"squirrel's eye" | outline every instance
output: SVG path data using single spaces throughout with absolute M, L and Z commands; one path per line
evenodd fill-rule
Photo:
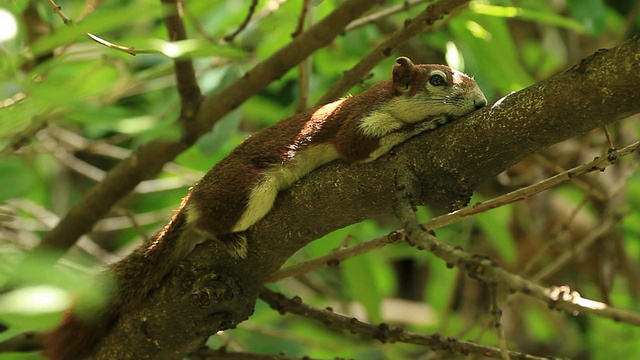
M 437 75 L 437 74 L 429 77 L 429 83 L 433 86 L 441 86 L 445 84 L 445 80 L 441 75 Z

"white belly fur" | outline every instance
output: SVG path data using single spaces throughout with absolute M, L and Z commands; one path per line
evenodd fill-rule
M 338 154 L 333 145 L 329 144 L 322 144 L 308 146 L 296 153 L 293 159 L 284 163 L 275 165 L 267 172 L 262 180 L 255 186 L 251 192 L 247 207 L 242 216 L 233 228 L 234 232 L 244 231 L 254 224 L 268 213 L 271 209 L 279 191 L 285 189 L 315 169 L 338 158 Z

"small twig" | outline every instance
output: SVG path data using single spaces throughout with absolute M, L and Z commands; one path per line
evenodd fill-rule
M 608 217 L 605 221 L 598 223 L 600 224 L 589 232 L 589 235 L 576 244 L 569 248 L 544 268 L 534 275 L 530 277 L 531 281 L 539 282 L 555 273 L 578 255 L 584 251 L 603 235 L 610 231 L 611 228 L 619 222 L 617 216 L 613 215 Z
M 59 216 L 47 209 L 43 206 L 29 200 L 21 199 L 13 199 L 6 202 L 12 208 L 24 213 L 34 218 L 42 230 L 47 231 L 54 227 L 59 220 Z M 87 235 L 83 235 L 78 242 L 77 246 L 88 254 L 92 255 L 94 258 L 99 259 L 102 264 L 107 264 L 115 261 L 115 258 L 107 251 L 98 245 Z M 66 265 L 73 265 L 73 262 L 69 261 Z
M 298 82 L 298 96 L 295 107 L 296 114 L 302 112 L 308 108 L 310 86 L 311 82 L 312 65 L 313 63 L 312 59 L 313 54 L 302 61 L 298 66 L 299 81 Z M 302 13 L 299 18 L 299 22 L 298 27 L 291 37 L 297 37 L 304 29 L 304 20 L 306 19 L 307 24 L 309 27 L 313 25 L 313 12 L 312 5 L 310 0 L 304 0 Z
M 307 14 L 309 14 L 311 9 L 311 0 L 303 0 L 301 12 L 298 18 L 298 21 L 297 26 L 293 33 L 290 35 L 294 38 L 300 34 L 304 31 L 305 23 L 307 19 Z
M 15 153 L 27 144 L 29 144 L 37 133 L 48 125 L 48 120 L 55 116 L 48 110 L 46 110 L 41 113 L 36 115 L 31 119 L 31 123 L 24 129 L 12 136 L 12 140 L 0 150 L 0 156 L 6 156 Z
M 243 22 L 238 28 L 236 31 L 231 34 L 224 37 L 225 41 L 229 42 L 233 41 L 236 36 L 246 28 L 252 17 L 254 13 L 258 3 L 258 0 L 252 0 L 252 2 L 250 6 L 249 11 Z
M 502 311 L 499 306 L 498 301 L 498 295 L 497 284 L 489 284 L 490 298 L 490 313 L 493 318 L 493 325 L 496 331 L 499 342 L 501 353 L 501 358 L 504 360 L 510 360 L 509 352 L 507 347 L 506 338 L 504 333 L 504 329 L 501 321 Z
M 59 16 L 66 25 L 71 25 L 73 22 L 73 20 L 66 16 L 62 11 L 62 7 L 58 5 L 52 0 L 47 0 L 47 2 L 55 13 Z
M 333 267 L 339 265 L 341 261 L 385 246 L 391 244 L 400 242 L 403 238 L 402 234 L 398 232 L 392 232 L 391 234 L 368 241 L 360 243 L 349 247 L 337 249 L 327 254 L 311 260 L 281 269 L 273 273 L 265 282 L 274 282 L 288 277 L 301 275 L 318 269 L 327 266 Z
M 74 152 L 80 151 L 102 156 L 113 159 L 122 160 L 132 155 L 132 150 L 111 144 L 108 139 L 90 140 L 70 130 L 54 125 L 47 126 L 47 133 L 64 147 Z M 183 179 L 182 186 L 187 186 L 196 182 L 202 178 L 203 172 L 171 162 L 164 165 L 163 170 L 170 174 L 176 174 Z M 152 190 L 148 185 L 143 187 Z M 168 189 L 166 186 L 162 189 Z M 150 191 L 141 191 L 145 193 Z M 146 180 L 149 181 L 157 181 L 155 180 Z
M 189 2 L 182 4 L 183 10 L 187 17 L 188 17 L 189 21 L 197 32 L 199 33 L 202 38 L 211 43 L 214 43 L 215 41 L 208 32 L 202 24 L 200 20 L 193 12 L 189 6 Z
M 615 147 L 613 143 L 612 138 L 607 126 L 605 125 L 603 128 L 604 133 L 607 140 L 608 145 L 609 149 L 615 149 Z
M 432 2 L 434 0 L 409 0 L 397 5 L 389 7 L 377 12 L 372 13 L 366 16 L 364 16 L 352 22 L 346 27 L 345 31 L 349 31 L 366 25 L 400 12 L 405 11 L 412 7 L 428 2 Z
M 124 52 L 133 56 L 140 54 L 157 53 L 161 52 L 157 50 L 139 50 L 132 47 L 124 46 L 115 44 L 97 36 L 87 32 L 87 36 L 94 41 L 100 44 L 109 48 Z
M 431 229 L 444 226 L 479 213 L 527 198 L 565 182 L 569 181 L 578 176 L 595 171 L 603 171 L 608 166 L 613 164 L 620 158 L 628 155 L 640 149 L 640 140 L 627 146 L 623 149 L 612 151 L 605 156 L 597 157 L 592 161 L 565 171 L 535 184 L 513 191 L 509 193 L 484 202 L 479 202 L 469 207 L 432 219 L 423 225 Z
M 640 1 L 636 0 L 633 6 L 626 13 L 626 17 L 624 25 L 622 29 L 618 34 L 619 39 L 626 39 L 632 36 L 635 27 L 637 22 L 638 14 L 640 14 Z
M 501 358 L 501 350 L 497 348 L 478 344 L 449 337 L 443 337 L 438 334 L 429 335 L 410 332 L 398 327 L 393 327 L 384 323 L 377 325 L 362 322 L 354 318 L 334 313 L 331 309 L 320 309 L 304 304 L 298 296 L 287 300 L 284 295 L 270 290 L 265 287 L 260 294 L 260 298 L 281 314 L 290 313 L 302 316 L 308 319 L 315 320 L 330 328 L 342 331 L 347 330 L 352 333 L 383 342 L 390 343 L 399 342 L 427 347 L 435 351 L 442 350 L 453 354 L 478 355 L 499 359 Z M 508 352 L 514 358 L 532 360 L 554 359 L 549 357 L 540 357 L 518 352 Z
M 323 360 L 319 358 L 306 356 L 301 357 L 295 356 L 288 356 L 284 354 L 262 354 L 250 352 L 230 351 L 225 346 L 218 349 L 202 348 L 191 354 L 192 359 L 193 358 L 212 360 Z
M 529 259 L 520 273 L 521 276 L 526 276 L 530 274 L 534 266 L 537 262 L 549 249 L 553 245 L 558 243 L 563 233 L 565 233 L 571 224 L 586 204 L 589 199 L 589 196 L 584 196 L 580 202 L 572 211 L 565 221 L 557 224 L 556 228 L 552 229 L 550 240 L 544 242 Z
M 584 192 L 588 194 L 590 197 L 603 202 L 607 200 L 607 195 L 603 193 L 600 189 L 595 188 L 585 181 L 581 179 L 576 178 L 572 180 L 575 185 Z M 538 163 L 547 169 L 551 171 L 556 173 L 560 173 L 566 171 L 566 170 L 557 164 L 541 154 L 535 154 L 534 157 Z

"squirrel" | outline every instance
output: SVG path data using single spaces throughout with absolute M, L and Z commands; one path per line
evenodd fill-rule
M 68 311 L 59 326 L 45 337 L 45 355 L 54 360 L 73 360 L 83 358 L 107 332 L 122 311 L 136 305 L 149 293 L 161 284 L 163 278 L 201 242 L 216 238 L 224 244 L 231 255 L 240 261 L 247 256 L 248 248 L 244 232 L 261 219 L 270 211 L 278 193 L 322 165 L 340 159 L 348 163 L 362 163 L 372 161 L 389 151 L 392 147 L 418 134 L 465 115 L 486 105 L 488 101 L 474 80 L 463 73 L 443 65 L 415 64 L 407 57 L 399 57 L 393 67 L 391 80 L 379 82 L 360 94 L 344 98 L 287 118 L 250 136 L 219 162 L 198 182 L 182 200 L 179 209 L 159 233 L 122 260 L 111 265 L 106 273 L 114 275 L 116 286 L 110 302 L 98 317 L 90 318 Z

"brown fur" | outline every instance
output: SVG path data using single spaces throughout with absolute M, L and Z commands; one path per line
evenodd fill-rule
M 259 210 L 247 222 L 246 227 L 251 226 L 269 211 L 277 192 L 289 186 L 315 168 L 338 158 L 350 163 L 371 161 L 397 144 L 423 131 L 431 129 L 446 121 L 463 115 L 485 104 L 486 100 L 473 80 L 442 65 L 414 65 L 408 58 L 398 58 L 391 80 L 380 82 L 361 94 L 334 102 L 285 119 L 249 137 L 209 171 L 183 200 L 179 210 L 157 236 L 125 258 L 108 268 L 117 283 L 112 300 L 108 308 L 95 318 L 87 321 L 68 313 L 59 327 L 48 336 L 46 355 L 55 360 L 74 360 L 85 356 L 108 331 L 121 312 L 136 305 L 161 283 L 162 279 L 200 242 L 212 238 L 228 243 L 244 241 L 237 226 L 252 203 L 262 195 L 269 203 L 256 205 Z M 429 85 L 428 80 L 434 73 L 446 77 L 446 84 L 441 87 Z M 241 257 L 246 255 L 246 243 L 229 246 L 230 250 Z M 363 134 L 362 125 L 371 125 L 366 129 L 376 136 Z M 270 193 L 266 195 L 254 189 L 263 189 Z

